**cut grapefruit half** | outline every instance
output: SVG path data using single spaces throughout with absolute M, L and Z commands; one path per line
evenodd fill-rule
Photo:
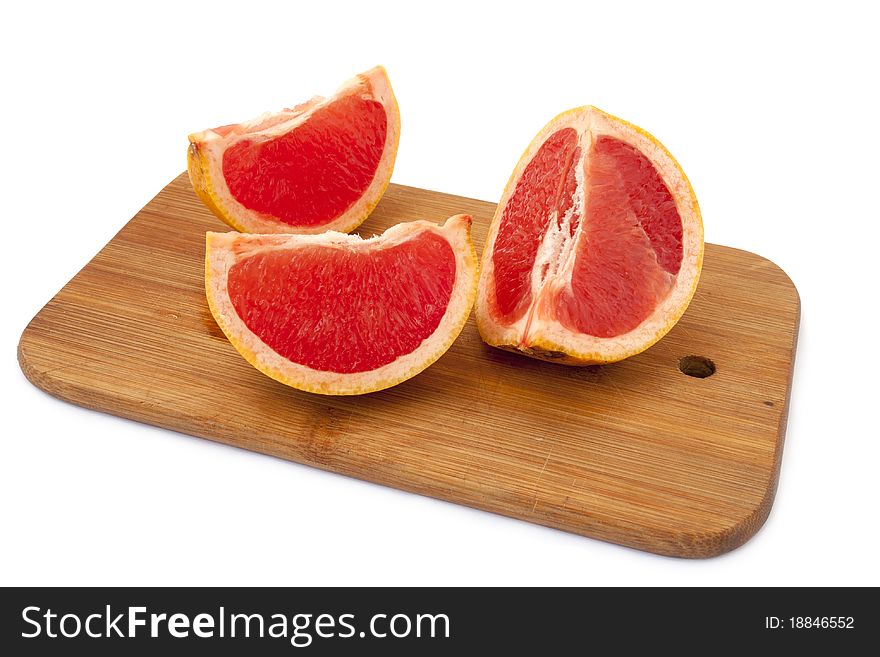
M 189 135 L 188 172 L 197 196 L 224 222 L 241 232 L 314 234 L 329 230 L 348 232 L 360 225 L 375 207 L 389 184 L 399 143 L 400 123 L 398 107 L 385 68 L 376 67 L 347 82 L 330 98 L 316 97 L 293 108 L 267 114 L 248 122 L 220 127 Z
M 537 358 L 575 365 L 615 362 L 641 352 L 665 335 L 684 313 L 696 289 L 703 258 L 703 228 L 698 204 L 690 183 L 675 159 L 654 137 L 638 127 L 589 106 L 562 113 L 541 130 L 520 159 L 506 187 L 491 224 L 483 257 L 476 312 L 479 331 L 485 342 Z
M 304 391 L 332 395 L 354 395 L 386 389 L 418 374 L 447 351 L 464 326 L 474 302 L 477 284 L 477 258 L 470 235 L 471 216 L 455 215 L 442 226 L 423 220 L 399 224 L 370 239 L 333 232 L 316 235 L 206 233 L 206 295 L 211 312 L 230 342 L 251 365 L 277 381 Z

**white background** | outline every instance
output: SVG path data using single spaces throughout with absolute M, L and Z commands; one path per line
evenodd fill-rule
M 739 3 L 716 9 L 714 3 L 523 2 L 347 3 L 314 1 L 310 3 L 13 3 L 3 11 L 0 185 L 4 231 L 0 470 L 0 584 L 650 584 L 880 584 L 876 555 L 878 541 L 877 308 L 880 166 L 877 21 L 863 3 Z M 30 385 L 20 373 L 15 356 L 18 337 L 32 316 L 119 228 L 184 168 L 187 133 L 248 118 L 333 90 L 342 80 L 377 63 L 386 65 L 401 106 L 403 133 L 393 181 L 495 201 L 523 148 L 543 124 L 563 109 L 590 103 L 641 125 L 661 139 L 683 164 L 701 201 L 708 241 L 755 251 L 782 266 L 800 288 L 803 310 L 789 426 L 777 499 L 767 524 L 749 543 L 726 556 L 701 562 L 663 558 L 404 493 L 84 410 L 55 400 Z

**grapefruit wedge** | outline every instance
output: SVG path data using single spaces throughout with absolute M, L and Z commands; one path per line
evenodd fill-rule
M 592 107 L 582 107 L 561 114 L 541 130 L 520 159 L 506 187 L 491 224 L 483 257 L 476 312 L 479 331 L 486 343 L 541 359 L 576 365 L 614 362 L 641 352 L 665 335 L 684 313 L 697 287 L 703 256 L 703 226 L 693 189 L 678 163 L 658 141 L 644 130 Z
M 277 381 L 304 391 L 332 395 L 354 395 L 386 389 L 418 374 L 445 353 L 464 326 L 474 302 L 477 284 L 477 259 L 470 233 L 471 217 L 457 214 L 440 226 L 423 220 L 399 224 L 370 239 L 333 232 L 317 235 L 206 233 L 206 295 L 211 312 L 230 342 L 251 365 Z
M 251 121 L 203 131 L 189 135 L 188 172 L 196 193 L 209 209 L 230 226 L 242 232 L 315 234 L 328 230 L 348 232 L 360 225 L 375 207 L 389 184 L 399 142 L 400 124 L 398 108 L 385 68 L 376 67 L 349 80 L 330 98 L 316 97 L 291 109 L 265 114 Z

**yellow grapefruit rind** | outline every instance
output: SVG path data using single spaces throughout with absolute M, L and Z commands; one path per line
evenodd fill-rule
M 187 160 L 189 177 L 196 194 L 213 213 L 231 227 L 240 232 L 316 234 L 329 230 L 347 233 L 357 228 L 375 208 L 389 185 L 396 158 L 400 134 L 400 117 L 398 104 L 384 67 L 378 66 L 351 79 L 341 86 L 334 95 L 326 99 L 316 99 L 304 104 L 305 110 L 287 121 L 255 134 L 268 138 L 289 131 L 302 122 L 306 121 L 314 110 L 341 96 L 356 94 L 379 101 L 385 108 L 387 116 L 387 128 L 384 149 L 372 181 L 361 197 L 346 212 L 329 222 L 315 226 L 296 227 L 244 207 L 230 193 L 222 173 L 222 153 L 239 139 L 254 138 L 254 134 L 238 134 L 222 137 L 212 130 L 190 134 Z M 271 115 L 265 115 L 247 123 L 258 124 Z
M 205 283 L 208 306 L 218 325 L 238 352 L 257 370 L 283 384 L 308 392 L 329 395 L 356 395 L 379 391 L 401 383 L 426 369 L 449 349 L 465 325 L 476 297 L 478 274 L 478 261 L 471 235 L 471 217 L 467 215 L 454 215 L 442 226 L 426 221 L 415 221 L 396 225 L 379 236 L 363 241 L 359 236 L 331 232 L 316 236 L 281 234 L 262 235 L 208 232 L 206 236 Z M 229 269 L 242 258 L 259 251 L 278 249 L 295 249 L 298 245 L 315 244 L 348 248 L 379 248 L 410 239 L 423 231 L 432 231 L 442 236 L 450 243 L 456 258 L 456 277 L 447 310 L 433 334 L 424 340 L 417 349 L 376 370 L 345 374 L 317 370 L 289 361 L 273 350 L 248 328 L 237 314 L 228 295 L 227 280 Z
M 570 365 L 606 364 L 619 361 L 642 352 L 660 340 L 682 317 L 696 291 L 703 260 L 704 247 L 702 219 L 694 190 L 682 168 L 668 150 L 652 135 L 643 129 L 591 106 L 585 106 L 566 111 L 558 115 L 543 128 L 527 147 L 509 179 L 490 226 L 483 254 L 476 310 L 476 322 L 482 338 L 487 344 L 543 360 Z M 492 254 L 503 211 L 523 171 L 539 148 L 552 133 L 567 127 L 578 127 L 596 134 L 607 134 L 633 145 L 651 161 L 673 194 L 683 225 L 683 260 L 674 286 L 667 297 L 644 322 L 628 333 L 610 338 L 601 338 L 573 333 L 555 322 L 538 322 L 538 328 L 531 331 L 527 344 L 523 344 L 521 332 L 517 328 L 500 325 L 492 316 L 490 308 L 494 295 L 494 272 Z M 584 217 L 581 222 L 588 222 L 590 217 Z

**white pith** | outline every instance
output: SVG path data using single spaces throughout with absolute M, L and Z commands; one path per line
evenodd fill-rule
M 350 231 L 362 221 L 384 191 L 392 172 L 399 139 L 398 106 L 384 68 L 376 67 L 347 81 L 332 95 L 326 98 L 317 96 L 306 102 L 302 111 L 296 108 L 275 113 L 266 113 L 252 120 L 241 123 L 229 135 L 222 135 L 211 129 L 189 135 L 190 146 L 197 148 L 207 163 L 207 170 L 202 175 L 208 180 L 218 206 L 235 221 L 237 229 L 255 233 L 289 232 L 303 234 L 317 234 L 329 230 Z M 315 112 L 343 96 L 356 95 L 378 101 L 387 110 L 387 128 L 384 149 L 372 181 L 358 200 L 341 215 L 331 222 L 314 226 L 289 226 L 272 217 L 243 206 L 231 193 L 223 175 L 223 154 L 237 143 L 244 140 L 252 142 L 266 141 L 284 134 L 307 122 Z M 247 131 L 268 119 L 283 114 L 289 114 L 291 118 L 263 130 Z
M 482 262 L 476 316 L 481 335 L 489 344 L 516 348 L 527 353 L 534 347 L 535 351 L 559 351 L 568 355 L 572 363 L 611 362 L 638 353 L 661 337 L 684 311 L 695 289 L 703 254 L 703 234 L 701 217 L 690 185 L 675 161 L 662 146 L 641 130 L 591 107 L 584 107 L 561 114 L 548 124 L 531 143 L 512 174 L 497 208 L 487 239 Z M 680 270 L 669 293 L 640 325 L 627 333 L 609 338 L 602 338 L 571 331 L 555 320 L 542 317 L 539 311 L 542 297 L 570 284 L 571 275 L 584 227 L 590 221 L 585 211 L 587 181 L 583 161 L 587 157 L 592 140 L 602 135 L 607 135 L 632 145 L 649 159 L 677 201 L 677 209 L 683 225 L 683 255 Z M 572 208 L 563 219 L 563 227 L 556 228 L 556 216 L 551 216 L 548 229 L 539 248 L 532 272 L 531 286 L 532 296 L 531 307 L 512 325 L 499 324 L 489 310 L 494 304 L 494 271 L 492 255 L 503 212 L 525 168 L 547 139 L 557 131 L 566 128 L 573 128 L 577 131 L 582 160 L 573 164 L 578 185 Z M 580 223 L 574 237 L 569 237 L 567 225 L 575 209 L 580 213 Z M 541 276 L 541 265 L 549 264 L 547 275 Z
M 556 208 L 551 212 L 547 231 L 538 250 L 532 272 L 531 282 L 532 304 L 528 311 L 515 325 L 520 329 L 520 343 L 527 346 L 533 327 L 534 316 L 543 295 L 553 286 L 554 282 L 569 282 L 577 251 L 574 247 L 579 243 L 583 226 L 584 209 L 585 205 L 583 159 L 590 145 L 591 133 L 586 130 L 579 134 L 577 147 L 581 149 L 581 159 L 571 162 L 575 172 L 576 187 L 571 206 L 565 213 L 560 224 Z M 576 214 L 582 218 L 572 237 L 570 228 L 572 220 Z
M 318 235 L 216 233 L 208 232 L 206 238 L 206 292 L 210 308 L 218 324 L 236 348 L 253 366 L 274 379 L 303 390 L 325 394 L 344 395 L 375 391 L 400 383 L 425 369 L 447 350 L 464 326 L 474 301 L 477 279 L 477 259 L 470 236 L 471 217 L 458 215 L 449 218 L 442 226 L 424 220 L 399 224 L 388 229 L 381 235 L 366 239 L 333 231 Z M 235 310 L 227 290 L 228 271 L 238 262 L 261 252 L 280 250 L 289 252 L 306 245 L 320 245 L 333 248 L 367 250 L 383 249 L 409 240 L 426 231 L 430 231 L 442 236 L 450 245 L 456 258 L 456 278 L 446 311 L 436 330 L 412 352 L 374 370 L 351 373 L 341 373 L 318 370 L 290 361 L 276 352 L 246 326 Z

